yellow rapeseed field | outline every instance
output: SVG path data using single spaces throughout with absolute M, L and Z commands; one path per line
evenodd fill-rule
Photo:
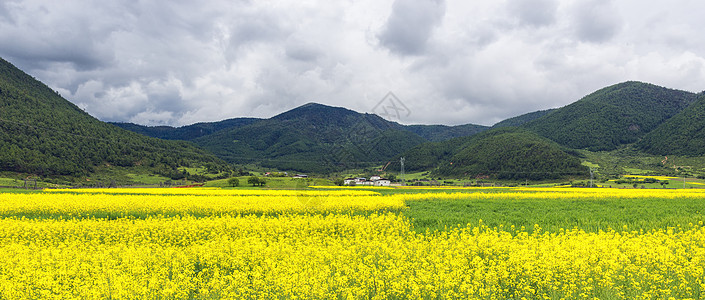
M 481 190 L 458 193 L 439 192 L 384 195 L 357 190 L 331 191 L 269 191 L 256 195 L 233 191 L 195 189 L 178 191 L 164 190 L 50 192 L 31 194 L 0 194 L 0 299 L 531 299 L 698 299 L 705 296 L 705 227 L 698 223 L 681 228 L 666 228 L 646 231 L 612 230 L 589 233 L 575 228 L 546 233 L 537 225 L 531 234 L 516 228 L 489 228 L 481 222 L 445 231 L 420 233 L 414 231 L 409 219 L 395 212 L 404 209 L 405 201 L 446 200 L 461 197 L 472 199 L 494 199 L 498 197 L 569 197 L 599 198 L 604 197 L 703 197 L 703 192 L 684 190 L 680 192 L 652 191 L 651 196 L 639 190 L 524 189 L 509 191 Z

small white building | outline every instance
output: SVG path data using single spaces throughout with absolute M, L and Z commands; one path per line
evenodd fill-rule
M 391 181 L 387 179 L 381 178 L 375 181 L 374 182 L 374 186 L 389 186 L 391 185 Z
M 371 176 L 369 180 L 374 182 L 375 181 L 382 179 L 382 177 L 381 176 L 373 175 L 375 176 Z
M 344 180 L 344 185 L 351 185 L 356 183 L 356 179 L 354 178 L 347 178 L 345 179 Z

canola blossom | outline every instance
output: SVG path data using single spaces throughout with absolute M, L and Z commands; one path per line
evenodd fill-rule
M 201 187 L 199 188 L 111 188 L 89 189 L 44 189 L 43 191 L 49 193 L 69 193 L 92 194 L 125 194 L 148 195 L 191 195 L 214 196 L 264 196 L 268 197 L 275 196 L 299 196 L 303 195 L 308 196 L 322 197 L 337 196 L 366 196 L 379 195 L 379 193 L 373 191 L 359 190 L 348 191 L 344 190 L 315 191 L 303 190 L 280 190 L 258 189 L 221 189 L 215 188 Z
M 516 299 L 609 297 L 616 298 L 700 298 L 705 287 L 705 228 L 696 226 L 681 231 L 659 230 L 643 234 L 636 232 L 614 232 L 586 233 L 578 230 L 556 233 L 511 234 L 505 231 L 476 226 L 444 232 L 417 234 L 410 230 L 406 219 L 392 214 L 363 216 L 333 215 L 290 215 L 275 217 L 235 217 L 119 219 L 76 219 L 64 221 L 8 219 L 1 220 L 0 249 L 0 295 L 5 299 L 68 299 L 233 298 L 237 299 L 290 298 L 308 299 L 359 298 L 383 299 L 454 298 Z
M 603 197 L 631 197 L 623 190 L 571 189 L 516 189 L 512 191 L 479 190 L 475 192 L 447 193 L 438 192 L 382 195 L 376 193 L 355 195 L 313 191 L 264 195 L 247 195 L 226 191 L 199 189 L 172 194 L 136 191 L 116 193 L 72 193 L 0 194 L 0 299 L 431 299 L 670 299 L 697 299 L 705 297 L 705 228 L 701 222 L 682 227 L 635 231 L 623 228 L 588 233 L 578 228 L 545 233 L 537 224 L 530 233 L 522 229 L 486 226 L 482 221 L 444 231 L 416 232 L 410 220 L 395 212 L 404 209 L 404 201 L 448 201 L 454 197 L 478 199 L 546 197 L 558 201 L 567 196 L 599 199 Z M 702 197 L 702 192 L 686 190 L 671 192 L 629 190 L 632 197 L 654 198 Z
M 196 190 L 196 195 L 181 194 L 167 195 L 111 194 L 41 193 L 19 194 L 0 194 L 0 216 L 20 216 L 37 217 L 48 216 L 68 218 L 78 217 L 101 216 L 123 217 L 130 216 L 139 217 L 158 214 L 169 215 L 206 215 L 295 212 L 300 213 L 368 211 L 399 210 L 404 207 L 403 200 L 393 197 L 381 197 L 374 194 L 361 194 L 357 195 L 322 192 L 318 195 L 310 192 L 306 192 L 266 196 L 258 195 L 233 195 L 214 193 L 209 195 Z

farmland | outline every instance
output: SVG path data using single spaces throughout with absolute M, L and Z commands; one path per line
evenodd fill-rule
M 197 189 L 120 189 L 48 190 L 36 193 L 1 193 L 0 205 L 0 299 L 218 299 L 225 298 L 248 299 L 509 299 L 561 299 L 702 298 L 705 285 L 705 229 L 701 212 L 705 211 L 705 190 L 680 189 L 462 188 L 451 189 L 373 188 L 270 190 L 201 188 Z

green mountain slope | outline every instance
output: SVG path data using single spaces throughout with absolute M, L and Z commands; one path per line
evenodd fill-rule
M 548 109 L 546 110 L 542 110 L 529 113 L 507 119 L 497 123 L 490 128 L 513 127 L 518 127 L 542 117 L 556 110 L 557 109 Z
M 651 154 L 662 155 L 670 155 L 701 156 L 705 155 L 705 94 L 700 94 L 699 100 L 649 133 L 640 141 L 636 144 L 636 148 Z
M 124 129 L 144 135 L 169 140 L 183 140 L 188 141 L 225 129 L 245 126 L 261 120 L 257 118 L 235 118 L 216 122 L 203 122 L 181 127 L 161 126 L 146 126 L 130 123 L 110 122 L 114 125 Z
M 484 176 L 501 179 L 554 179 L 569 176 L 584 176 L 587 171 L 581 164 L 579 159 L 554 142 L 523 129 L 512 127 L 505 127 L 489 130 L 471 137 L 460 138 L 438 143 L 429 143 L 418 146 L 403 154 L 411 170 L 433 170 L 434 175 L 442 176 L 471 178 Z
M 0 58 L 0 170 L 45 175 L 59 175 L 82 176 L 91 173 L 95 167 L 112 165 L 125 167 L 138 166 L 150 168 L 157 173 L 169 176 L 177 174 L 177 167 L 181 166 L 209 164 L 212 168 L 228 168 L 221 160 L 186 142 L 173 142 L 150 138 L 104 123 L 90 116 L 46 86 Z
M 404 150 L 425 142 L 423 138 L 404 129 L 402 125 L 387 121 L 374 114 L 362 114 L 342 108 L 310 103 L 286 112 L 269 119 L 260 121 L 246 126 L 224 130 L 194 140 L 197 144 L 232 163 L 259 163 L 263 166 L 305 172 L 318 172 L 322 173 L 356 167 L 361 167 L 382 164 Z
M 658 126 L 687 107 L 695 101 L 696 95 L 688 92 L 664 88 L 650 84 L 638 82 L 625 82 L 598 90 L 576 102 L 566 106 L 524 125 L 527 128 L 562 145 L 576 149 L 585 149 L 593 151 L 606 151 L 613 150 L 622 145 L 633 143 Z

